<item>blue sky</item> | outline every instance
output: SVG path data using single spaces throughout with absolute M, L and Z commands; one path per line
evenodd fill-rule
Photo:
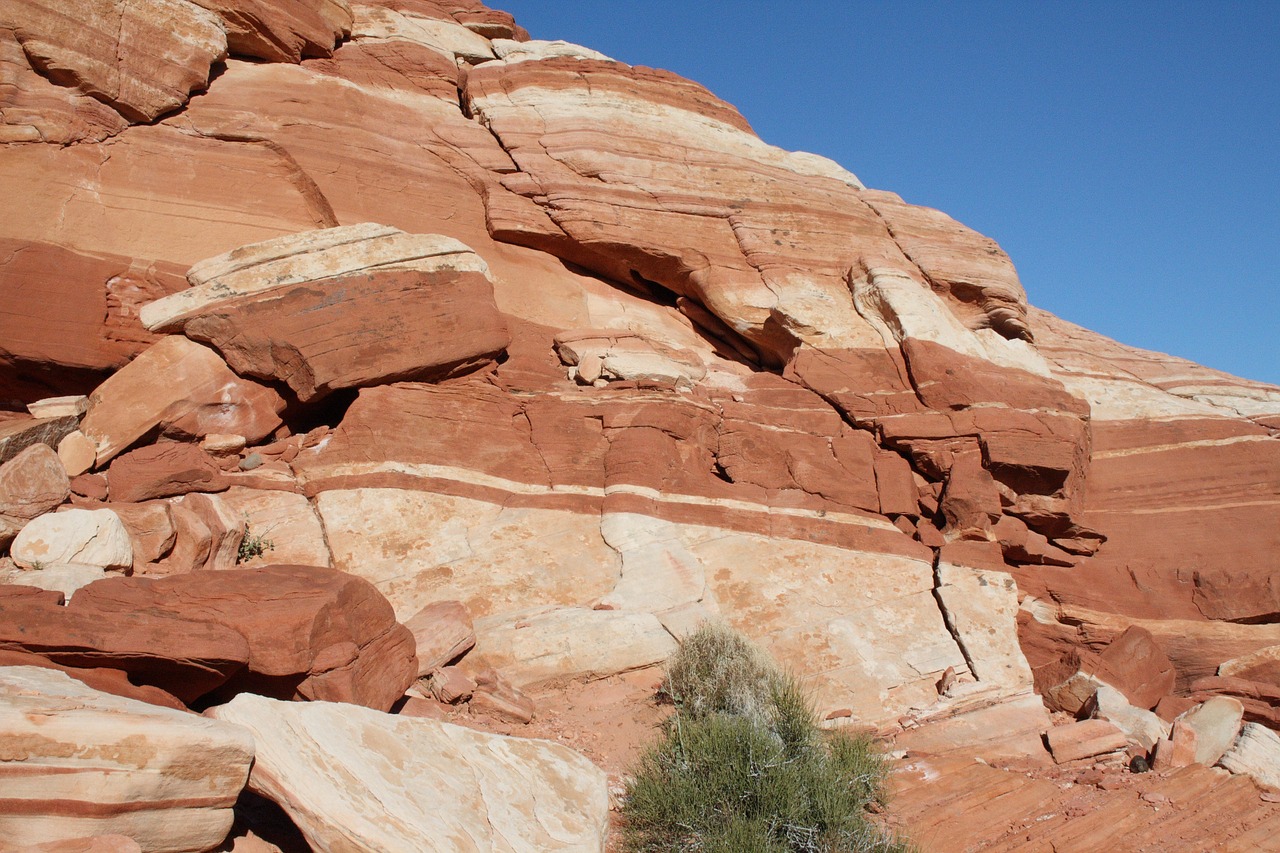
M 535 38 L 561 38 L 583 44 L 626 62 L 666 68 L 696 80 L 739 108 L 763 139 L 786 148 L 813 151 L 836 159 L 872 187 L 896 191 L 909 202 L 936 207 L 999 241 L 1013 258 L 1032 303 L 1125 343 L 1179 355 L 1241 376 L 1280 383 L 1280 1 L 1133 2 L 861 2 L 729 0 L 489 0 L 514 14 Z

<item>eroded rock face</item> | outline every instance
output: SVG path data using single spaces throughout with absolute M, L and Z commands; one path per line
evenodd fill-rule
M 413 635 L 396 621 L 387 601 L 367 582 L 335 570 L 317 567 L 276 565 L 263 568 L 194 573 L 166 578 L 120 578 L 101 581 L 79 591 L 69 610 L 75 615 L 108 621 L 113 617 L 140 612 L 227 628 L 248 640 L 248 667 L 221 687 L 226 696 L 245 690 L 279 697 L 356 703 L 387 711 L 418 675 Z
M 492 735 L 430 720 L 378 714 L 367 709 L 329 703 L 282 703 L 249 694 L 209 711 L 216 719 L 248 728 L 253 734 L 257 752 L 250 787 L 281 804 L 314 848 L 358 851 L 489 848 L 544 850 L 603 850 L 608 822 L 608 796 L 605 774 L 582 756 L 556 743 Z
M 65 470 L 56 452 L 42 442 L 32 446 L 16 455 L 13 459 L 0 466 L 0 547 L 6 544 L 32 519 L 55 508 L 65 500 L 69 492 L 70 484 Z
M 226 34 L 219 17 L 184 0 L 156 0 L 145 5 L 104 0 L 69 0 L 55 3 L 38 0 L 17 0 L 7 5 L 0 25 L 12 30 L 33 67 L 54 82 L 103 101 L 131 121 L 150 121 L 185 104 L 191 92 L 207 86 L 211 65 L 226 56 Z
M 32 67 L 16 35 L 0 57 L 17 81 L 0 179 L 24 203 L 0 224 L 8 258 L 0 276 L 72 302 L 64 322 L 20 293 L 1 293 L 0 384 L 14 402 L 99 388 L 82 426 L 76 474 L 153 440 L 239 435 L 217 459 L 229 491 L 164 498 L 173 538 L 154 508 L 128 525 L 140 575 L 234 567 L 246 532 L 275 540 L 283 560 L 331 564 L 371 582 L 404 620 L 438 600 L 458 600 L 476 620 L 476 660 L 492 657 L 516 680 L 566 679 L 646 662 L 704 617 L 729 621 L 809 679 L 819 707 L 887 728 L 917 724 L 917 741 L 945 751 L 966 740 L 993 755 L 1037 751 L 1047 718 L 1029 680 L 1082 675 L 1076 711 L 1106 682 L 1142 708 L 1230 692 L 1252 720 L 1274 719 L 1278 682 L 1264 660 L 1221 675 L 1218 667 L 1280 644 L 1274 571 L 1280 391 L 1125 347 L 1029 308 L 1010 260 L 989 240 L 943 215 L 869 188 L 833 162 L 764 145 L 735 110 L 695 83 L 560 42 L 528 42 L 509 17 L 468 1 L 388 0 L 350 6 L 307 0 L 276 4 L 208 0 L 226 27 L 233 59 L 180 114 L 132 127 L 100 101 L 53 84 Z M 56 446 L 77 422 L 22 419 L 0 425 L 0 460 L 37 441 Z M 632 654 L 596 655 L 599 636 L 639 636 Z M 100 498 L 101 480 L 82 480 L 75 500 Z
M 116 833 L 135 840 L 146 851 L 204 851 L 217 846 L 231 829 L 233 806 L 246 781 L 254 753 L 252 734 L 239 726 L 96 691 L 56 670 L 25 666 L 0 666 L 0 747 L 5 755 L 0 772 L 0 794 L 7 806 L 0 813 L 0 833 L 10 845 L 30 845 Z

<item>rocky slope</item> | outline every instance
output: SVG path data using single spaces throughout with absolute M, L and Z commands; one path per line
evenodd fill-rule
M 694 82 L 561 42 L 534 42 L 510 17 L 471 0 L 136 0 L 9 0 L 0 6 L 0 184 L 12 200 L 0 230 L 0 537 L 12 569 L 0 609 L 4 662 L 63 669 L 106 693 L 200 710 L 271 736 L 325 742 L 259 764 L 248 786 L 284 806 L 313 845 L 337 843 L 324 820 L 353 766 L 402 767 L 403 742 L 471 742 L 455 732 L 406 733 L 396 720 L 261 710 L 246 693 L 441 714 L 440 700 L 527 722 L 534 695 L 653 666 L 702 618 L 725 619 L 803 675 L 829 724 L 870 726 L 914 752 L 1048 765 L 1049 708 L 1107 721 L 1122 734 L 1099 751 L 1143 752 L 1166 767 L 1222 761 L 1262 784 L 1280 714 L 1280 390 L 1113 342 L 1029 306 L 1013 264 L 995 243 L 944 215 L 870 188 L 833 161 L 764 144 L 737 111 Z M 507 841 L 527 830 L 539 849 L 599 844 L 601 803 L 575 757 L 526 753 L 493 788 L 449 788 L 440 765 L 413 768 L 473 807 L 446 831 L 475 832 L 477 808 Z M 493 793 L 561 773 L 572 821 Z M 1208 724 L 1177 715 L 1214 696 L 1229 704 L 1221 753 L 1194 754 Z M 294 790 L 292 759 L 325 767 L 327 789 Z M 470 744 L 465 762 L 492 782 L 491 745 Z M 442 827 L 401 814 L 395 843 Z M 0 767 L 0 781 L 25 774 L 22 752 Z M 1068 733 L 1067 763 L 1094 756 Z M 375 762 L 340 745 L 348 738 L 381 755 Z M 374 828 L 388 817 L 344 803 Z M 84 835 L 127 831 L 105 819 Z

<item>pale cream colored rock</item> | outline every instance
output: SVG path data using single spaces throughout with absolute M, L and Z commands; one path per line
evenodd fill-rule
M 438 601 L 424 608 L 403 623 L 414 634 L 420 677 L 425 677 L 469 651 L 475 644 L 474 626 L 465 606 L 459 601 Z
M 1169 738 L 1172 725 L 1150 711 L 1132 706 L 1120 691 L 1104 683 L 1098 687 L 1086 710 L 1092 718 L 1106 720 L 1124 732 L 1130 744 L 1139 746 L 1145 751 L 1150 752 L 1160 740 Z
M 209 710 L 210 716 L 249 728 L 258 747 L 249 787 L 281 804 L 314 849 L 364 853 L 471 850 L 514 851 L 603 851 L 608 823 L 607 776 L 587 759 L 565 747 L 545 741 L 493 735 L 428 719 L 397 717 L 346 704 L 281 702 L 243 693 L 229 703 Z
M 54 563 L 41 569 L 17 570 L 10 573 L 0 582 L 62 592 L 69 603 L 76 590 L 107 576 L 106 570 L 100 567 L 65 563 Z
M 1195 754 L 1196 763 L 1213 766 L 1235 742 L 1243 721 L 1243 704 L 1236 698 L 1225 696 L 1214 696 L 1178 716 L 1174 722 L 1175 726 L 1188 728 L 1194 732 L 1196 745 Z
M 498 57 L 510 63 L 524 61 L 554 58 L 572 58 L 602 61 L 610 61 L 609 57 L 592 49 L 561 40 L 531 40 L 523 42 L 507 39 L 495 39 L 491 42 L 493 51 Z
M 27 404 L 27 411 L 36 418 L 50 418 L 83 415 L 88 409 L 88 397 L 83 395 L 73 395 L 51 398 L 47 398 Z
M 487 264 L 467 246 L 454 238 L 428 234 L 409 234 L 387 226 L 366 223 L 290 235 L 242 247 L 193 265 L 187 274 L 192 287 L 147 304 L 139 314 L 144 325 L 151 330 L 179 329 L 187 317 L 230 299 L 303 282 L 317 282 L 368 270 L 473 271 L 489 275 Z
M 57 452 L 68 475 L 73 477 L 86 472 L 93 468 L 96 459 L 97 447 L 92 440 L 79 430 L 74 430 L 63 438 L 57 445 Z
M 352 39 L 390 39 L 407 41 L 424 46 L 451 59 L 456 59 L 471 63 L 483 62 L 496 58 L 489 40 L 456 22 L 426 17 L 406 11 L 400 11 L 379 7 L 355 4 L 351 6 L 353 15 Z
M 130 569 L 133 563 L 132 544 L 127 531 L 117 515 L 110 510 L 71 509 L 64 512 L 51 513 L 38 517 L 26 525 L 14 540 L 10 553 L 15 563 L 23 568 L 60 563 L 72 563 L 109 569 Z
M 654 614 L 575 608 L 560 608 L 538 612 L 518 613 L 476 620 L 477 647 L 473 653 L 479 660 L 495 668 L 521 688 L 556 678 L 603 677 L 652 665 L 666 660 L 677 648 L 676 643 Z
M 1008 573 L 981 570 L 941 563 L 938 568 L 938 591 L 944 610 L 944 617 L 963 647 L 978 681 L 1014 692 L 1028 689 L 1034 684 L 1030 667 L 1018 644 L 1016 619 L 1018 608 L 1017 585 Z
M 1003 696 L 993 703 L 982 698 L 968 699 L 944 705 L 935 713 L 913 718 L 913 725 L 897 737 L 896 745 L 913 753 L 938 754 L 959 751 L 966 755 L 989 760 L 1012 758 L 1047 761 L 1048 757 L 1042 739 L 1043 733 L 1052 727 L 1052 721 L 1039 696 L 1030 691 L 1020 694 Z
M 697 603 L 704 598 L 706 587 L 703 565 L 682 541 L 680 526 L 672 522 L 634 513 L 605 513 L 600 519 L 600 531 L 605 541 L 622 557 L 622 574 L 616 586 L 601 599 L 601 604 L 615 609 L 659 612 Z
M 240 486 L 234 486 L 218 496 L 231 516 L 246 524 L 248 535 L 265 538 L 273 546 L 260 556 L 242 563 L 243 568 L 269 564 L 290 564 L 332 567 L 332 559 L 325 541 L 325 533 L 314 507 L 305 496 L 292 492 L 253 489 Z
M 182 422 L 187 432 L 202 434 L 239 432 L 251 440 L 261 439 L 281 424 L 278 415 L 285 403 L 273 390 L 236 376 L 215 352 L 182 336 L 169 336 L 154 344 L 102 383 L 90 396 L 90 407 L 79 428 L 97 447 L 96 465 L 101 466 L 154 428 Z
M 911 709 L 928 707 L 938 701 L 936 685 L 948 667 L 967 676 L 969 667 L 945 624 L 933 592 L 933 568 L 926 560 L 890 554 L 856 551 L 813 543 L 685 525 L 680 529 L 687 548 L 701 561 L 709 593 L 703 603 L 714 602 L 725 621 L 757 642 L 778 662 L 804 676 L 820 716 L 834 708 L 850 708 L 855 718 L 870 724 L 890 723 Z
M 390 601 L 402 621 L 437 600 L 454 599 L 464 603 L 474 618 L 542 605 L 587 606 L 612 589 L 618 577 L 619 556 L 600 538 L 598 518 L 574 512 L 528 508 L 505 508 L 483 501 L 417 491 L 370 488 L 322 492 L 315 498 L 336 567 L 372 581 Z M 456 471 L 457 476 L 473 476 L 468 472 Z
M 0 667 L 0 748 L 10 769 L 0 776 L 0 799 L 17 807 L 0 809 L 0 837 L 11 844 L 22 845 L 116 833 L 133 838 L 147 851 L 206 851 L 219 845 L 232 825 L 232 808 L 245 783 L 254 754 L 251 734 L 238 726 L 97 691 L 59 671 L 33 667 Z
M 1219 760 L 1218 765 L 1234 773 L 1248 775 L 1258 784 L 1280 791 L 1280 735 L 1258 723 L 1245 723 L 1235 741 Z
M 1280 664 L 1280 645 L 1273 645 L 1259 649 L 1254 652 L 1222 662 L 1217 669 L 1217 674 L 1224 677 L 1235 676 L 1247 671 L 1252 668 L 1267 664 Z

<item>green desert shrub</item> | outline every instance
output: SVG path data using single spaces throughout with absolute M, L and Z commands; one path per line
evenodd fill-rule
M 669 662 L 663 689 L 677 706 L 660 740 L 640 760 L 629 783 L 624 811 L 624 841 L 631 851 L 718 851 L 725 853 L 823 853 L 841 851 L 904 851 L 910 849 L 869 821 L 868 810 L 874 802 L 883 802 L 887 766 L 871 739 L 818 728 L 811 706 L 797 679 L 780 672 L 763 654 L 738 634 L 722 626 L 707 624 L 690 636 Z

